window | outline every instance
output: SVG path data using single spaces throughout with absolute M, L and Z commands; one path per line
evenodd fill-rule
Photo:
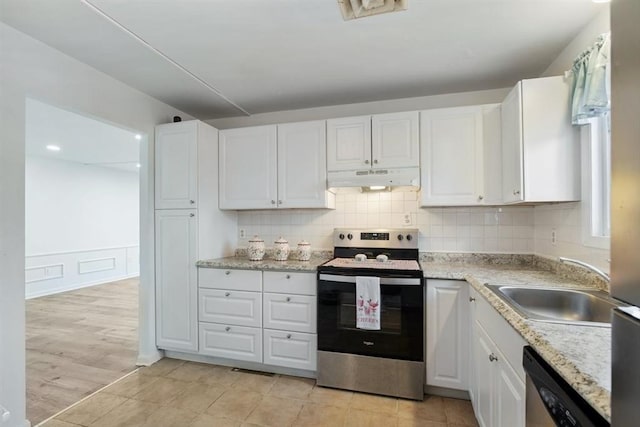
M 582 127 L 583 158 L 582 157 L 583 171 L 582 189 L 583 197 L 583 243 L 588 246 L 603 248 L 608 248 L 610 236 L 610 200 L 611 178 L 611 149 L 610 114 L 589 119 L 588 124 Z

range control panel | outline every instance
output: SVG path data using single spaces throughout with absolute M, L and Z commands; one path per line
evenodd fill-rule
M 341 229 L 334 229 L 334 246 L 337 247 L 389 248 L 418 249 L 418 229 L 401 228 L 397 229 Z

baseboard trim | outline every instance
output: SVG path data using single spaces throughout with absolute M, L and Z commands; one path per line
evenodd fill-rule
M 470 400 L 470 397 L 468 391 L 462 390 L 458 390 L 441 387 L 425 385 L 424 390 L 425 394 L 445 397 L 466 400 Z
M 68 286 L 52 289 L 46 291 L 34 293 L 24 296 L 27 300 L 31 299 L 60 293 L 99 285 L 116 281 L 134 278 L 139 276 L 139 272 L 134 274 L 119 276 L 111 277 L 107 279 Z
M 163 358 L 165 356 L 164 351 L 160 350 L 156 350 L 155 352 L 148 354 L 139 354 L 136 363 L 137 366 L 149 366 Z

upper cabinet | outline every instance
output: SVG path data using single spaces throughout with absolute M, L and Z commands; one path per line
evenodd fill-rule
M 467 206 L 500 203 L 500 104 L 483 105 L 429 110 L 421 112 L 421 206 Z
M 419 167 L 419 143 L 418 139 L 419 119 L 418 112 L 403 112 L 370 116 L 364 116 L 327 120 L 327 171 L 339 171 L 376 168 Z
M 333 208 L 335 196 L 326 190 L 326 130 L 324 121 L 309 122 L 253 127 L 225 130 L 220 132 L 220 209 L 321 208 Z
M 504 203 L 529 202 L 533 203 L 571 201 L 580 200 L 580 148 L 576 129 L 571 124 L 569 102 L 570 86 L 561 76 L 524 80 L 520 81 L 508 95 L 502 104 L 502 195 Z
M 198 201 L 198 171 L 197 167 L 198 135 L 198 121 L 187 121 L 179 123 L 171 123 L 157 126 L 155 138 L 155 209 L 180 209 L 197 207 Z

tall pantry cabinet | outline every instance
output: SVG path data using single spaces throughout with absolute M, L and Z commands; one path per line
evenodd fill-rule
M 200 121 L 195 120 L 165 124 L 156 127 L 155 138 L 155 254 L 156 316 L 156 344 L 159 349 L 198 352 L 198 291 L 196 263 L 198 259 L 215 258 L 231 255 L 237 243 L 235 231 L 237 222 L 235 213 L 218 210 L 218 130 Z

